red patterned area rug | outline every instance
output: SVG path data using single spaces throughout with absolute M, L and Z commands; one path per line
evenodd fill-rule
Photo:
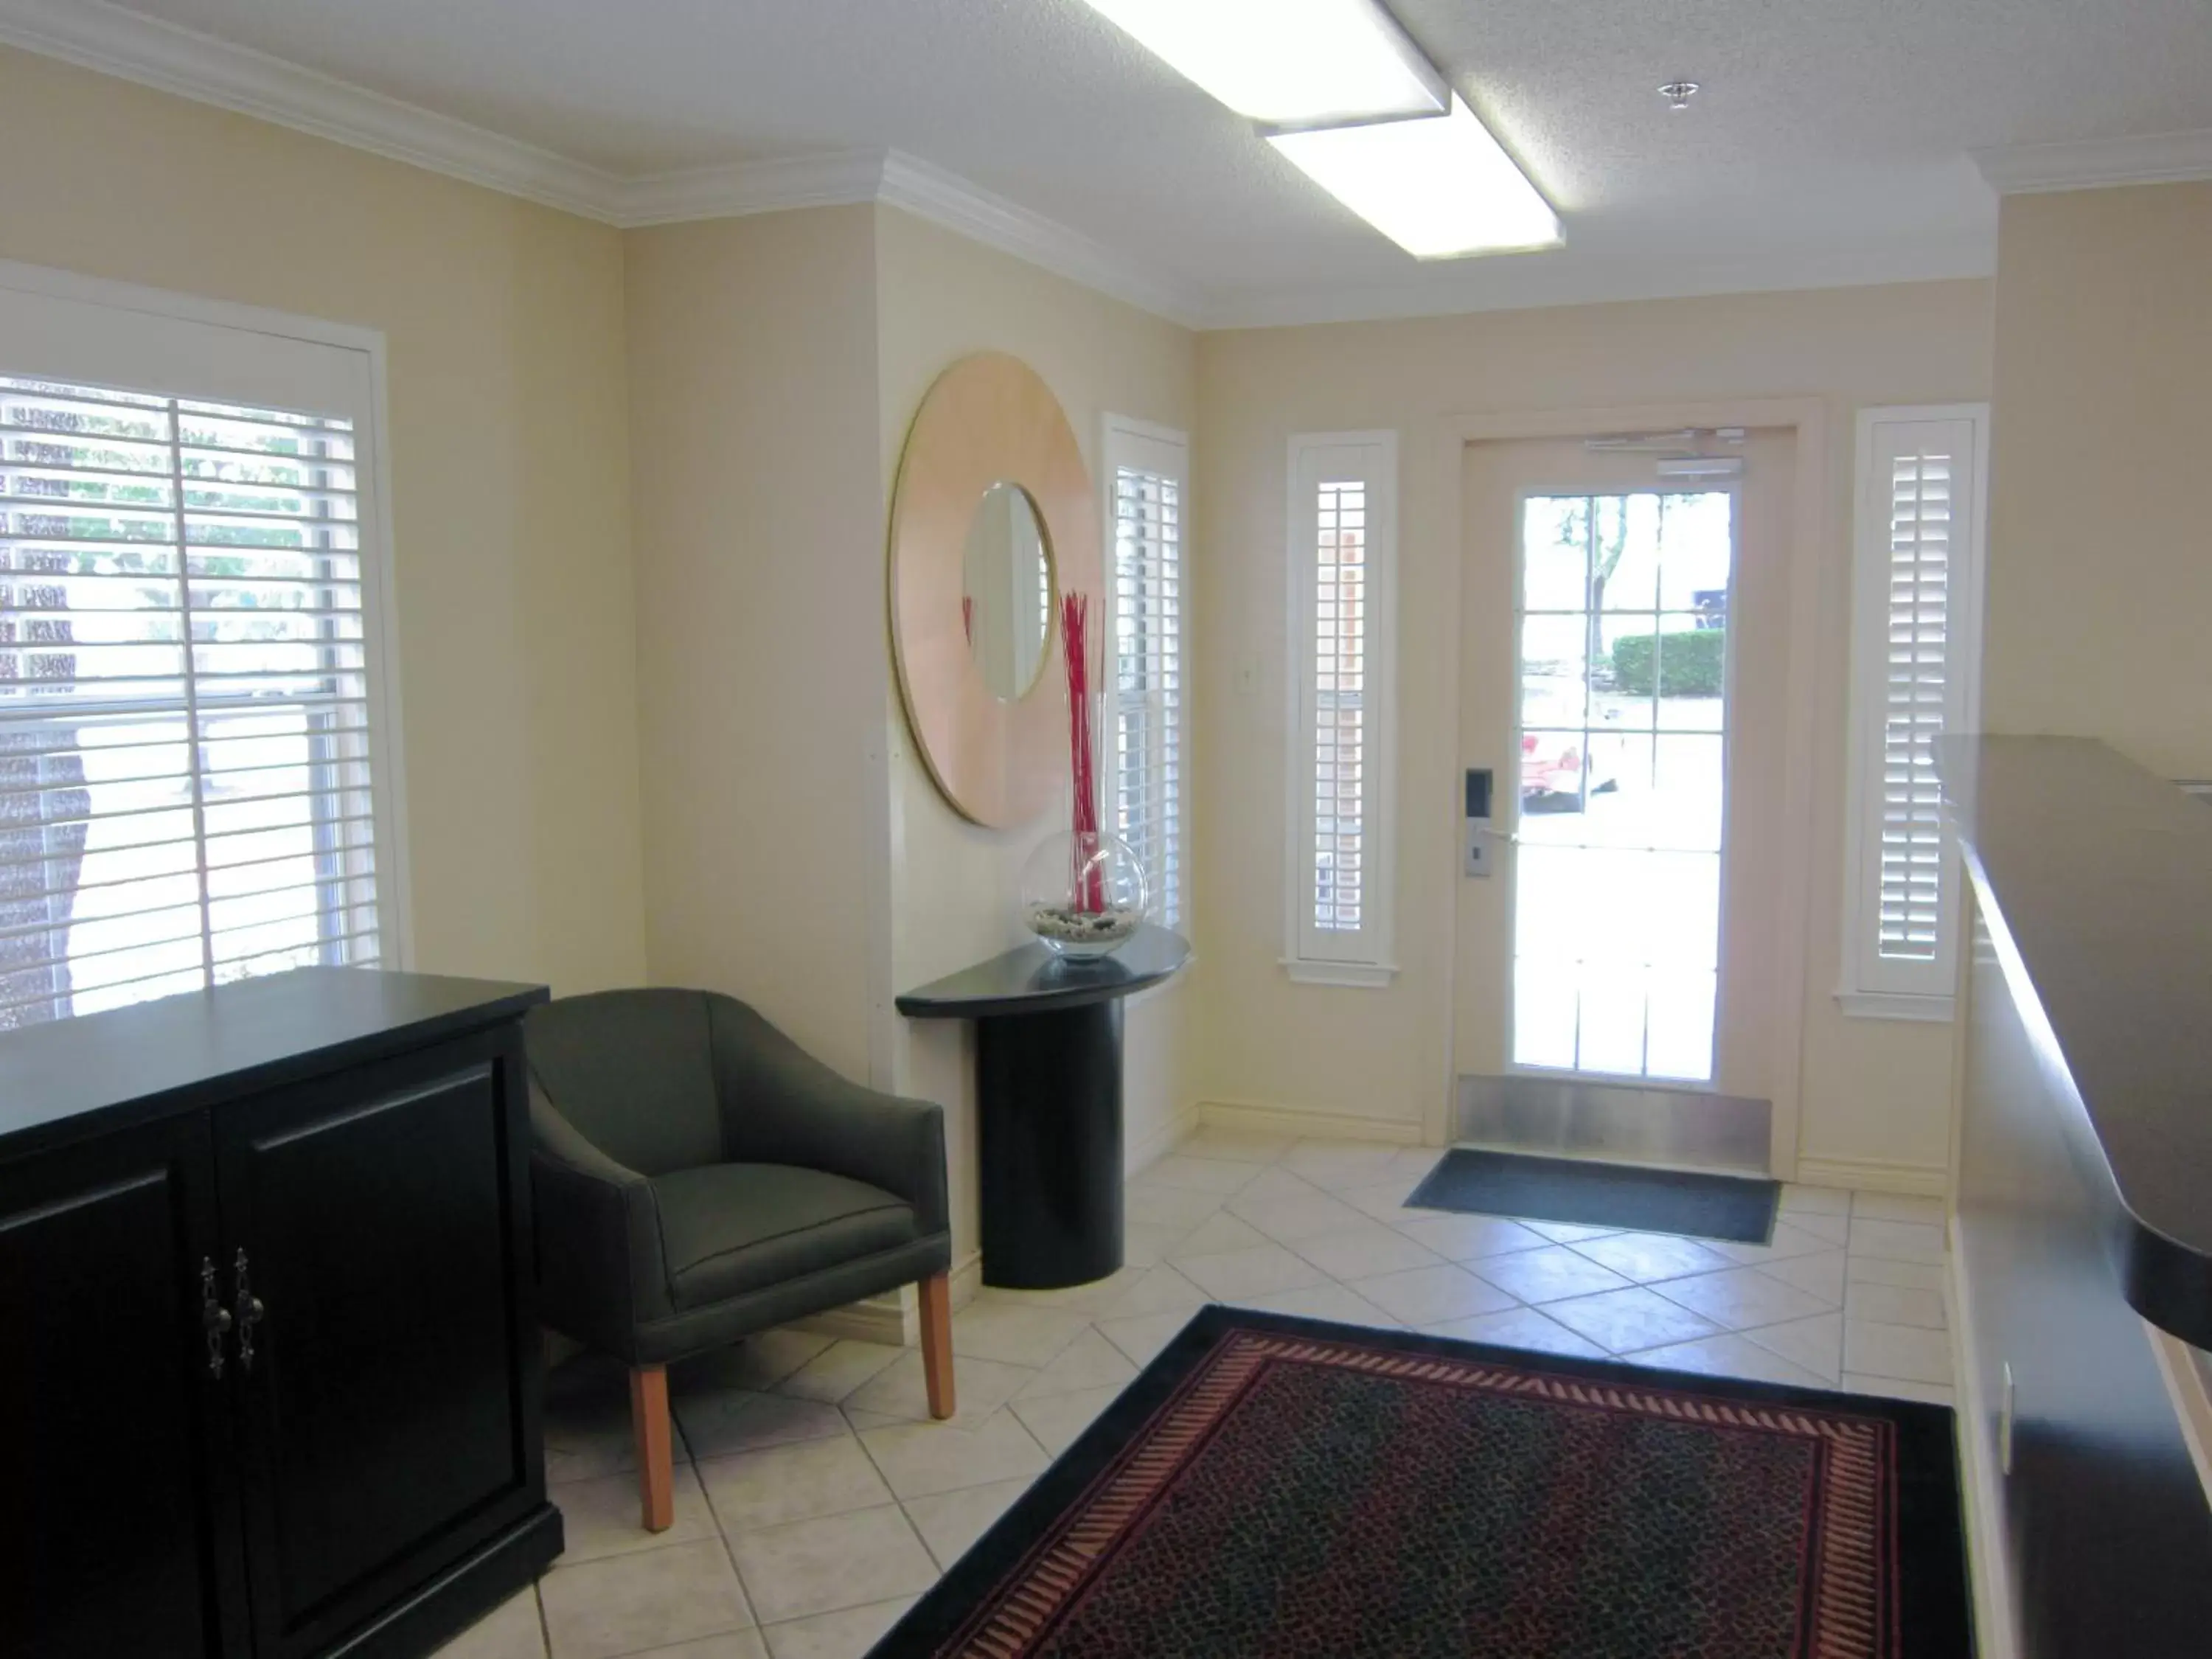
M 1967 1659 L 1972 1653 L 1950 1411 L 1936 1407 L 1697 1376 L 1209 1307 L 877 1648 L 874 1659 Z

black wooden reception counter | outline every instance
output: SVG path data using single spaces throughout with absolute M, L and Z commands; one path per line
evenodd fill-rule
M 1057 957 L 1039 943 L 1024 946 L 901 995 L 896 1007 L 910 1018 L 969 1018 L 976 1022 L 982 1278 L 987 1285 L 1012 1288 L 1059 1288 L 1103 1278 L 1122 1266 L 1122 999 L 1173 977 L 1189 960 L 1189 946 L 1180 936 L 1149 924 L 1113 956 L 1085 963 Z
M 543 1470 L 521 1015 L 543 988 L 352 969 L 307 969 L 0 1035 L 0 1652 L 58 1659 L 417 1659 L 533 1578 L 562 1549 L 562 1520 L 546 1499 Z
M 2081 739 L 1988 738 L 1948 742 L 1941 753 L 1947 801 L 1965 846 L 1973 899 L 1954 1249 L 1970 1419 L 1991 1508 L 1979 1547 L 1999 1570 L 1990 1583 L 2026 1656 L 2199 1656 L 2212 1650 L 2212 1513 L 2184 1425 L 2203 1398 L 2191 1348 L 2212 1346 L 2212 810 L 2100 744 Z

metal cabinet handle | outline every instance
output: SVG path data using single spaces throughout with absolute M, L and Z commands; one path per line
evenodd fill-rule
M 250 1266 L 246 1250 L 242 1247 L 238 1250 L 234 1264 L 234 1287 L 238 1337 L 238 1358 L 242 1369 L 251 1373 L 255 1356 L 254 1328 L 266 1318 L 266 1309 L 262 1301 L 252 1293 L 250 1286 Z
M 234 1323 L 231 1313 L 221 1306 L 216 1285 L 216 1267 L 210 1258 L 204 1257 L 200 1271 L 202 1297 L 201 1320 L 207 1349 L 207 1367 L 210 1376 L 219 1379 L 224 1373 L 223 1339 Z

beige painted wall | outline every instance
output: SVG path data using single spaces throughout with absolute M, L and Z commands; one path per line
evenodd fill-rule
M 2202 496 L 2206 441 L 2212 436 L 2212 182 L 2011 197 L 2002 204 L 1996 311 L 1997 368 L 1993 417 L 1984 719 L 1990 732 L 2100 737 L 2166 775 L 2212 777 L 2212 520 Z
M 1979 399 L 1990 394 L 1990 287 L 1964 282 L 1554 309 L 1388 323 L 1206 334 L 1200 341 L 1196 604 L 1201 621 L 1193 682 L 1203 765 L 1196 769 L 1196 926 L 1206 951 L 1204 1041 L 1195 1059 L 1200 1097 L 1418 1125 L 1438 1108 L 1449 1070 L 1453 896 L 1443 873 L 1455 866 L 1455 757 L 1461 527 L 1450 520 L 1458 457 L 1437 434 L 1445 415 L 1813 397 L 1824 407 L 1827 454 L 1819 553 L 1812 909 L 1804 984 L 1802 1157 L 1941 1167 L 1947 1153 L 1950 1030 L 1843 1018 L 1832 998 L 1839 953 L 1852 410 L 1862 404 Z M 1380 992 L 1291 985 L 1281 971 L 1287 651 L 1284 632 L 1285 444 L 1293 431 L 1396 428 L 1402 434 L 1401 743 L 1396 982 Z
M 563 992 L 637 980 L 643 967 L 621 240 L 609 228 L 293 132 L 17 52 L 0 48 L 0 149 L 16 160 L 0 173 L 0 257 L 383 330 L 387 338 L 394 545 L 416 954 L 423 969 L 545 980 Z
M 647 950 L 653 981 L 718 988 L 753 1002 L 813 1053 L 848 1074 L 892 1084 L 873 1025 L 879 1017 L 885 860 L 884 716 L 889 684 L 878 425 L 875 210 L 858 205 L 675 226 L 633 233 L 629 239 L 628 304 L 637 570 Z
M 1030 364 L 1059 397 L 1096 481 L 1103 416 L 1109 411 L 1191 430 L 1196 407 L 1194 340 L 1188 331 L 902 212 L 876 210 L 876 265 L 879 316 L 881 465 L 875 603 L 883 605 L 882 537 L 903 436 L 932 380 L 958 358 L 981 349 L 1008 351 Z M 1023 859 L 1058 823 L 1057 813 L 1018 830 L 994 831 L 964 822 L 944 803 L 916 757 L 894 687 L 884 706 L 891 746 L 891 976 L 904 989 L 1024 941 L 1015 904 Z M 1186 1057 L 1197 987 L 1184 982 L 1132 1003 L 1126 1028 L 1126 1135 L 1133 1155 L 1154 1152 L 1188 1102 Z M 951 1106 L 957 1256 L 973 1246 L 973 1110 L 971 1041 L 965 1024 L 896 1021 L 892 1034 L 896 1086 Z

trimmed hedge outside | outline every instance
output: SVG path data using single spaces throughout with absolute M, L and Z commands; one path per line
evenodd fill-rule
M 1631 696 L 1652 696 L 1656 672 L 1664 678 L 1658 696 L 1718 696 L 1724 689 L 1726 629 L 1712 629 L 1621 637 L 1615 642 L 1612 655 L 1614 690 Z

